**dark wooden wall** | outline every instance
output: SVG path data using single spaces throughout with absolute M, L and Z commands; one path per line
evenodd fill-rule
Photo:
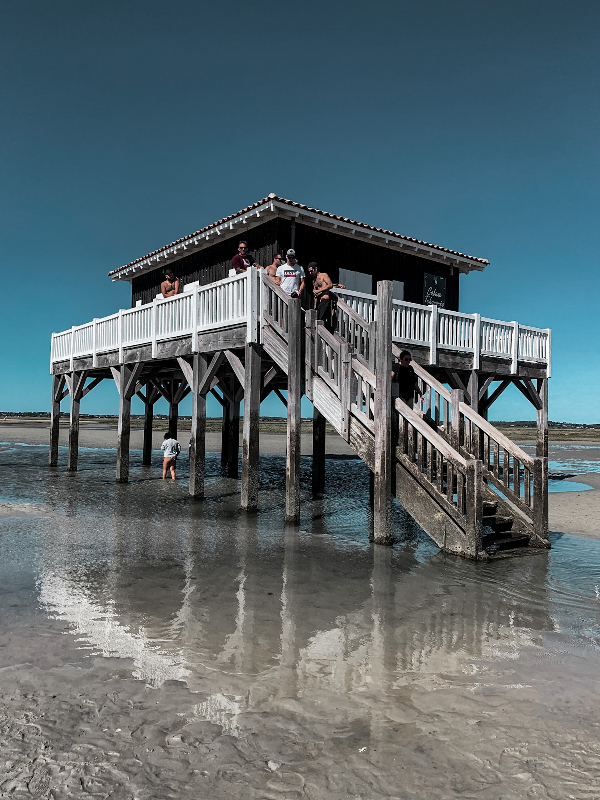
M 294 241 L 299 262 L 305 269 L 310 261 L 316 261 L 321 269 L 329 273 L 333 281 L 337 283 L 340 267 L 373 275 L 372 293 L 376 294 L 377 280 L 395 280 L 404 282 L 404 299 L 408 302 L 423 303 L 423 285 L 425 272 L 446 278 L 446 308 L 457 311 L 459 307 L 459 275 L 457 269 L 452 276 L 449 267 L 436 262 L 328 231 L 296 223 Z M 272 263 L 275 252 L 285 253 L 292 243 L 292 221 L 281 218 L 275 218 L 251 230 L 247 234 L 221 242 L 217 241 L 205 249 L 168 264 L 184 284 L 198 281 L 204 285 L 227 277 L 239 241 L 245 239 L 254 258 L 263 266 Z M 151 302 L 160 291 L 164 266 L 132 280 L 132 306 L 140 299 L 144 303 Z

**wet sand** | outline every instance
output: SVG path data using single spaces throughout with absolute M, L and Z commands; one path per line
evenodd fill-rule
M 330 459 L 325 499 L 316 502 L 304 493 L 300 528 L 283 526 L 284 462 L 280 456 L 262 456 L 260 514 L 240 514 L 237 482 L 219 477 L 217 455 L 207 457 L 207 501 L 197 504 L 187 498 L 185 481 L 163 483 L 151 471 L 134 466 L 130 485 L 114 484 L 114 452 L 83 450 L 77 475 L 45 468 L 43 447 L 25 447 L 0 451 L 5 496 L 18 503 L 40 503 L 50 514 L 0 519 L 0 793 L 1 797 L 153 799 L 174 798 L 261 798 L 325 800 L 397 798 L 477 798 L 481 800 L 596 798 L 600 784 L 600 728 L 596 710 L 600 697 L 597 670 L 600 645 L 596 586 L 600 585 L 600 542 L 554 534 L 552 551 L 527 552 L 515 559 L 479 565 L 443 555 L 394 504 L 395 548 L 369 546 L 368 484 L 363 464 Z M 305 482 L 311 462 L 302 462 Z

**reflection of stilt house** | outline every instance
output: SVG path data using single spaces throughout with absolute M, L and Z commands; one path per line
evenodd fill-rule
M 53 407 L 50 464 L 57 462 L 59 405 L 63 396 L 72 395 L 68 469 L 76 469 L 79 402 L 103 378 L 114 378 L 120 391 L 117 480 L 127 482 L 129 465 L 129 422 L 131 398 L 136 393 L 146 404 L 144 464 L 150 463 L 152 406 L 161 395 L 170 403 L 170 427 L 176 431 L 178 403 L 191 391 L 193 398 L 190 493 L 202 498 L 206 396 L 210 391 L 223 406 L 223 459 L 231 477 L 238 474 L 240 400 L 245 399 L 241 500 L 243 508 L 258 507 L 258 422 L 260 402 L 274 389 L 288 406 L 286 517 L 296 519 L 299 513 L 300 399 L 305 393 L 315 405 L 313 472 L 313 490 L 324 491 L 324 424 L 328 420 L 372 470 L 375 541 L 390 542 L 390 500 L 392 492 L 441 548 L 479 558 L 492 549 L 528 544 L 547 547 L 547 382 L 550 375 L 550 331 L 458 312 L 460 273 L 484 269 L 488 262 L 272 196 L 111 273 L 112 278 L 132 283 L 132 308 L 52 336 Z M 314 259 L 347 288 L 340 292 L 335 328 L 332 334 L 256 269 L 228 278 L 231 259 L 241 238 L 246 239 L 255 258 L 264 265 L 293 245 L 303 265 Z M 513 383 L 538 410 L 537 458 L 529 457 L 486 421 L 488 408 Z M 425 398 L 415 411 L 392 397 L 391 360 L 404 345 L 412 350 Z M 172 267 L 184 285 L 183 293 L 172 298 L 157 297 L 165 265 Z

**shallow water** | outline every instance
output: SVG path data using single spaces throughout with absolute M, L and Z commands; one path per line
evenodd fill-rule
M 207 500 L 201 504 L 187 499 L 186 459 L 181 460 L 181 482 L 161 482 L 158 469 L 133 468 L 129 486 L 114 483 L 114 451 L 83 450 L 77 475 L 45 467 L 46 448 L 12 446 L 0 452 L 4 501 L 40 503 L 46 515 L 0 520 L 0 729 L 0 789 L 4 796 L 79 797 L 85 792 L 101 797 L 320 798 L 438 797 L 499 798 L 600 796 L 600 743 L 596 713 L 600 643 L 600 541 L 558 535 L 551 551 L 527 551 L 521 557 L 480 565 L 444 555 L 395 504 L 393 549 L 369 545 L 368 472 L 358 460 L 328 460 L 326 497 L 318 502 L 304 494 L 300 527 L 283 526 L 284 460 L 276 455 L 261 458 L 261 512 L 251 516 L 238 511 L 239 482 L 220 477 L 217 454 L 207 456 Z M 303 459 L 304 486 L 310 485 L 310 459 Z

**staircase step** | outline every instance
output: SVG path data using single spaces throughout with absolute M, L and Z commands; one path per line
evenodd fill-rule
M 498 503 L 495 501 L 483 500 L 483 512 L 484 516 L 488 516 L 496 514 L 498 507 Z
M 503 531 L 511 531 L 513 524 L 513 517 L 509 516 L 502 516 L 497 514 L 493 514 L 488 516 L 484 515 L 483 520 L 483 524 L 488 526 L 493 529 L 497 533 Z
M 525 535 L 515 535 L 502 538 L 487 537 L 483 536 L 483 547 L 488 553 L 493 554 L 494 552 L 529 546 L 529 537 Z

